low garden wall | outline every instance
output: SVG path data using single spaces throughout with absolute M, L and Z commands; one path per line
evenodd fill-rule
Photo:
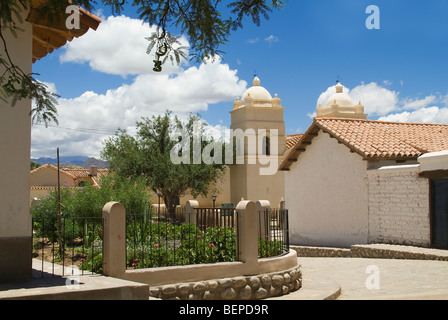
M 104 230 L 103 255 L 103 275 L 149 284 L 152 297 L 163 299 L 258 299 L 285 294 L 291 291 L 298 290 L 302 284 L 302 275 L 301 268 L 297 261 L 297 254 L 293 249 L 283 255 L 265 258 L 258 258 L 258 228 L 254 227 L 259 225 L 258 209 L 263 206 L 260 201 L 241 201 L 236 208 L 238 215 L 238 262 L 221 262 L 215 263 L 126 270 L 126 247 L 125 210 L 123 206 L 116 202 L 111 202 L 105 205 L 103 209 Z

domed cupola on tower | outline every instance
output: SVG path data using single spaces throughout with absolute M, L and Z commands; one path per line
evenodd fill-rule
M 319 104 L 316 111 L 316 117 L 328 117 L 349 118 L 366 119 L 366 115 L 364 112 L 364 106 L 362 106 L 360 100 L 357 106 L 353 101 L 348 94 L 343 92 L 343 87 L 339 82 L 335 87 L 336 91 L 327 101 L 324 106 Z
M 243 94 L 241 100 L 237 99 L 234 103 L 234 109 L 245 107 L 281 107 L 281 102 L 276 93 L 273 99 L 271 95 L 264 87 L 260 86 L 260 79 L 256 76 L 253 81 L 253 86 L 246 90 Z

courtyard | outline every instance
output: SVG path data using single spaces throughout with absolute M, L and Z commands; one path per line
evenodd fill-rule
M 398 249 L 404 254 L 422 254 L 421 259 L 408 259 L 344 257 L 298 257 L 298 263 L 302 265 L 303 281 L 302 288 L 290 294 L 268 299 L 273 301 L 280 300 L 284 301 L 301 300 L 448 300 L 448 252 L 441 250 L 399 246 L 390 246 L 390 250 L 384 250 L 385 253 Z M 107 292 L 117 294 L 126 299 L 130 290 L 143 291 L 148 290 L 148 286 L 133 282 L 96 275 L 86 275 L 80 276 L 80 286 L 78 290 L 68 290 L 66 286 L 66 278 L 58 277 L 41 277 L 37 272 L 34 280 L 25 284 L 0 284 L 0 299 L 71 299 L 70 294 L 78 295 L 84 299 L 89 299 L 93 295 L 98 299 L 109 299 Z M 378 286 L 374 286 L 369 279 L 374 273 L 365 272 L 373 269 L 378 271 Z M 40 267 L 40 261 L 35 258 L 36 270 Z M 431 260 L 423 259 L 430 256 Z

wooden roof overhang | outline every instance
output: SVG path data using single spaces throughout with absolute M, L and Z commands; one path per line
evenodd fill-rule
M 65 11 L 53 14 L 51 20 L 48 16 L 44 16 L 39 12 L 39 8 L 47 2 L 47 0 L 33 0 L 31 8 L 26 21 L 30 22 L 33 26 L 32 59 L 33 63 L 38 60 L 57 49 L 65 45 L 66 43 L 85 34 L 90 29 L 96 30 L 101 22 L 101 19 L 79 6 L 79 28 L 68 29 L 66 25 L 66 19 L 70 16 Z M 67 1 L 67 5 L 69 5 L 71 1 Z

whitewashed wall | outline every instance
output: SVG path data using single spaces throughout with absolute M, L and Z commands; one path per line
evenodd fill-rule
M 324 132 L 319 131 L 318 136 L 313 139 L 311 145 L 307 146 L 306 151 L 299 156 L 297 161 L 290 167 L 290 171 L 285 173 L 285 201 L 289 212 L 290 232 L 290 240 L 291 244 L 322 246 L 341 246 L 346 247 L 352 244 L 362 244 L 367 243 L 368 231 L 368 206 L 366 174 L 367 164 L 358 154 L 351 153 L 349 148 L 341 144 Z

